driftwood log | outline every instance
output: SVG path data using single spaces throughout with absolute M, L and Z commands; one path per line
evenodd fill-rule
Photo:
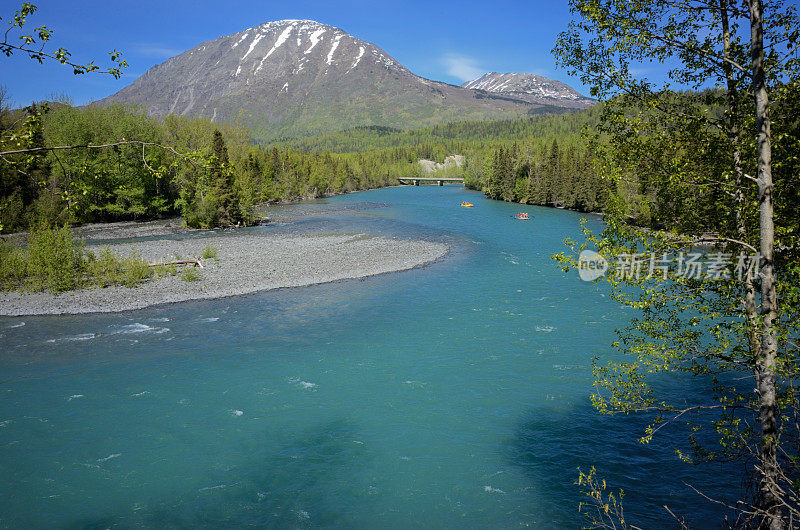
M 202 261 L 198 258 L 193 258 L 191 259 L 182 260 L 178 260 L 167 262 L 161 262 L 149 263 L 148 265 L 152 267 L 157 266 L 180 265 L 192 265 L 198 268 L 204 268 Z

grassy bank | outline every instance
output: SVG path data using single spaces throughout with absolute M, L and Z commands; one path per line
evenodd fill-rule
M 60 228 L 38 228 L 29 232 L 27 248 L 7 242 L 0 243 L 0 291 L 47 292 L 55 294 L 82 288 L 118 286 L 133 287 L 152 278 L 179 275 L 188 282 L 196 279 L 189 268 L 181 270 L 175 263 L 152 266 L 134 249 L 126 256 L 120 256 L 107 247 L 95 252 L 85 249 L 85 240 L 74 235 L 68 225 Z M 203 258 L 216 258 L 216 249 L 208 245 L 203 251 Z

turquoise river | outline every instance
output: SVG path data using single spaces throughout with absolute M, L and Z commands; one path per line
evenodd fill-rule
M 473 528 L 577 528 L 584 522 L 578 510 L 577 468 L 595 467 L 611 486 L 624 489 L 627 520 L 644 528 L 675 526 L 664 505 L 701 528 L 720 518 L 717 508 L 687 487 L 686 482 L 715 498 L 739 487 L 738 474 L 724 467 L 696 467 L 680 462 L 672 449 L 679 433 L 665 432 L 649 445 L 637 443 L 645 418 L 600 416 L 590 404 L 592 357 L 618 355 L 609 344 L 631 315 L 608 298 L 605 285 L 581 282 L 576 273 L 564 274 L 551 259 L 567 236 L 580 238 L 579 213 L 489 201 L 456 185 L 380 189 L 290 208 L 301 220 L 249 229 L 297 234 L 358 232 L 447 242 L 453 248 L 446 258 L 427 267 L 369 278 L 209 301 L 190 302 L 116 314 L 0 319 L 0 526 L 12 528 L 202 527 Z M 664 380 L 664 392 L 689 393 L 681 381 Z M 529 211 L 532 221 L 513 220 L 516 211 Z M 459 208 L 462 200 L 475 202 L 475 208 Z

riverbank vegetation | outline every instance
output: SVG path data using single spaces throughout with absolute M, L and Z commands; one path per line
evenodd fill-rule
M 87 249 L 84 240 L 75 234 L 69 226 L 65 225 L 59 228 L 52 228 L 42 225 L 28 231 L 26 245 L 17 245 L 0 240 L 0 291 L 47 292 L 55 294 L 82 288 L 103 288 L 113 286 L 133 287 L 150 279 L 179 275 L 184 281 L 196 281 L 200 277 L 196 267 L 202 265 L 201 259 L 214 261 L 219 265 L 216 246 L 208 244 L 202 249 L 201 255 L 186 259 L 176 256 L 171 260 L 149 264 L 133 246 L 127 255 L 122 255 L 106 246 L 95 250 Z
M 131 287 L 151 277 L 155 272 L 139 255 L 132 251 L 128 257 L 118 257 L 106 248 L 96 253 L 86 250 L 83 240 L 75 236 L 67 226 L 58 229 L 37 228 L 30 230 L 27 246 L 23 248 L 6 243 L 0 243 L 0 290 L 20 290 L 30 292 L 46 291 L 58 293 L 83 287 L 121 285 Z
M 160 120 L 148 117 L 142 109 L 117 105 L 76 108 L 66 98 L 59 102 L 34 104 L 23 110 L 0 112 L 0 147 L 3 151 L 30 150 L 6 155 L 0 161 L 0 222 L 3 232 L 19 231 L 43 222 L 51 225 L 148 219 L 181 214 L 189 227 L 229 226 L 254 222 L 253 208 L 256 204 L 301 200 L 396 184 L 399 178 L 421 175 L 420 159 L 443 160 L 452 153 L 466 153 L 466 167 L 447 170 L 465 177 L 469 186 L 489 189 L 493 198 L 598 210 L 602 205 L 594 184 L 586 188 L 592 174 L 585 147 L 580 144 L 580 129 L 596 117 L 595 111 L 510 121 L 463 123 L 411 131 L 387 133 L 383 128 L 357 129 L 315 139 L 272 145 L 253 145 L 248 131 L 236 126 L 174 116 Z M 508 162 L 514 177 L 509 181 L 494 161 L 497 148 L 515 158 Z M 339 152 L 309 148 L 313 143 L 351 150 Z M 72 149 L 56 149 L 60 146 L 77 146 Z
M 382 156 L 339 156 L 300 153 L 292 150 L 264 149 L 251 145 L 246 131 L 235 127 L 172 116 L 160 121 L 146 116 L 144 112 L 134 108 L 119 106 L 78 108 L 63 105 L 33 105 L 24 111 L 21 125 L 13 126 L 4 120 L 0 125 L 4 131 L 2 150 L 37 149 L 41 151 L 5 155 L 0 164 L 0 220 L 4 232 L 22 230 L 41 222 L 52 224 L 140 220 L 180 214 L 191 227 L 225 226 L 252 222 L 252 206 L 261 202 L 288 201 L 381 186 L 389 183 L 388 165 Z M 53 146 L 109 146 L 105 148 L 79 147 L 67 150 L 53 150 Z

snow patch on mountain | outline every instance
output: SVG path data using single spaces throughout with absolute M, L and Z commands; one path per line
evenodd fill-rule
M 355 61 L 348 71 L 345 73 L 348 73 L 354 69 L 360 62 L 365 53 L 365 48 L 362 46 L 358 47 L 360 48 L 359 53 L 355 60 Z
M 259 42 L 259 41 L 263 39 L 265 35 L 263 34 L 257 34 L 251 43 L 249 49 L 241 59 L 241 61 L 244 61 L 252 52 L 255 48 Z
M 327 57 L 327 63 L 328 65 L 332 65 L 333 56 L 335 52 L 339 45 L 340 41 L 343 36 L 342 34 L 336 36 Z
M 240 39 L 240 40 L 235 43 L 232 48 L 235 48 L 239 46 L 242 42 L 248 38 L 249 34 L 249 32 L 245 32 L 243 36 Z
M 323 28 L 320 28 L 312 33 L 310 36 L 311 45 L 308 49 L 304 51 L 304 54 L 309 54 L 312 50 L 318 43 L 321 39 L 321 36 L 327 31 Z
M 273 46 L 261 61 L 258 67 L 256 68 L 255 73 L 258 73 L 262 68 L 265 62 L 270 56 L 276 50 L 287 40 L 294 29 L 294 25 L 290 25 L 281 33 Z

